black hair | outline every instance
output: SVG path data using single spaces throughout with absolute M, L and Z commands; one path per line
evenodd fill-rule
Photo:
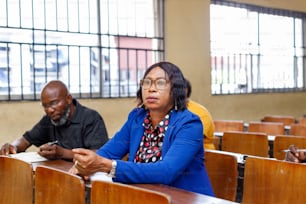
M 191 96 L 192 90 L 191 84 L 189 80 L 185 78 L 185 85 L 187 98 L 189 98 Z
M 157 67 L 159 67 L 164 70 L 167 74 L 169 78 L 171 86 L 170 94 L 173 101 L 174 106 L 176 110 L 182 110 L 186 108 L 186 99 L 187 99 L 185 91 L 185 79 L 179 67 L 172 63 L 163 61 L 164 62 L 159 62 L 152 65 L 147 69 L 143 77 L 143 80 L 151 70 Z M 137 96 L 138 106 L 142 105 L 143 103 L 142 94 L 142 90 L 141 85 L 137 92 Z

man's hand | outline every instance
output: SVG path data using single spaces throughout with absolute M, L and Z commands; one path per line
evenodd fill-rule
M 48 144 L 45 144 L 39 147 L 39 151 L 38 154 L 49 159 L 61 159 L 63 157 L 63 153 L 64 149 L 58 145 L 47 143 Z
M 3 145 L 0 150 L 0 155 L 16 154 L 17 152 L 17 147 L 8 143 L 7 143 Z
M 297 163 L 301 163 L 305 161 L 306 160 L 306 156 L 303 151 L 299 151 L 299 149 L 293 145 L 290 145 L 288 149 L 289 150 L 286 154 L 285 160 L 288 161 L 294 162 Z

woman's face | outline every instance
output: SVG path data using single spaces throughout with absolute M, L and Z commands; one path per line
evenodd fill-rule
M 151 111 L 158 111 L 166 113 L 173 107 L 173 103 L 171 98 L 170 96 L 171 84 L 165 71 L 159 67 L 156 67 L 151 70 L 142 81 L 142 97 L 145 107 Z

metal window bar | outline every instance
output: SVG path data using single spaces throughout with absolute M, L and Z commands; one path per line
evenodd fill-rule
M 305 49 L 304 47 L 305 37 L 304 33 L 306 28 L 305 25 L 306 14 L 305 13 L 269 8 L 264 8 L 247 4 L 234 3 L 226 0 L 212 0 L 211 4 L 217 4 L 230 7 L 243 8 L 249 11 L 257 12 L 257 53 L 255 52 L 243 50 L 245 53 L 240 53 L 228 51 L 228 54 L 213 52 L 211 57 L 212 73 L 212 94 L 216 95 L 223 94 L 263 93 L 264 92 L 287 92 L 306 91 L 305 76 L 306 65 L 304 61 L 305 57 Z M 285 50 L 292 50 L 292 52 L 286 53 L 287 59 L 282 63 L 287 63 L 286 71 L 279 71 L 272 73 L 268 71 L 283 68 L 285 67 L 279 67 L 280 63 L 277 61 L 283 60 L 282 53 L 281 52 L 274 56 L 269 53 L 262 51 L 267 47 L 262 40 L 261 32 L 262 14 L 266 14 L 283 17 L 288 17 L 292 19 L 292 40 L 289 41 L 293 43 Z M 302 44 L 297 45 L 297 40 L 300 34 L 301 35 Z M 301 20 L 302 24 L 301 28 L 297 28 L 297 20 Z M 237 55 L 239 55 L 239 62 L 235 61 Z M 244 77 L 243 84 L 240 78 L 236 76 Z M 239 66 L 239 70 L 235 69 Z M 224 44 L 223 49 L 226 49 Z M 270 78 L 267 78 L 268 74 Z M 223 32 L 219 30 L 218 32 Z
M 131 19 L 135 27 L 133 32 L 127 32 L 123 35 L 118 30 L 124 26 L 118 15 L 115 22 L 107 15 L 107 24 L 102 20 L 105 16 L 102 10 L 111 15 L 113 5 L 118 8 L 120 0 L 56 0 L 40 1 L 28 0 L 31 4 L 25 4 L 18 0 L 11 0 L 0 2 L 0 53 L 0 59 L 4 59 L 0 63 L 6 66 L 0 69 L 0 75 L 7 73 L 4 83 L 0 83 L 0 100 L 39 100 L 42 85 L 53 78 L 63 80 L 72 91 L 73 96 L 82 98 L 135 97 L 135 90 L 138 86 L 139 77 L 137 73 L 142 73 L 150 64 L 164 59 L 164 34 L 163 29 L 164 9 L 164 0 L 151 0 L 154 13 L 151 26 L 154 30 L 153 34 L 149 34 L 146 27 L 143 34 L 138 33 L 139 24 L 136 25 L 138 14 Z M 127 37 L 134 40 L 143 39 L 151 41 L 151 47 L 144 49 L 141 44 L 124 45 L 118 41 Z M 119 65 L 127 64 L 126 82 L 121 81 L 124 69 Z M 133 53 L 124 58 L 119 56 L 123 48 Z M 139 8 L 139 1 L 135 1 L 133 6 L 136 14 Z M 11 50 L 5 53 L 1 50 L 4 45 Z M 114 24 L 118 29 L 111 30 Z M 145 67 L 141 63 L 145 60 Z M 142 0 L 145 5 L 148 1 Z M 119 88 L 124 85 L 124 89 Z

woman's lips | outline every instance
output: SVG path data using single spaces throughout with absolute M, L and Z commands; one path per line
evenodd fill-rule
M 159 99 L 156 97 L 147 97 L 146 100 L 148 103 L 153 103 L 157 101 Z

